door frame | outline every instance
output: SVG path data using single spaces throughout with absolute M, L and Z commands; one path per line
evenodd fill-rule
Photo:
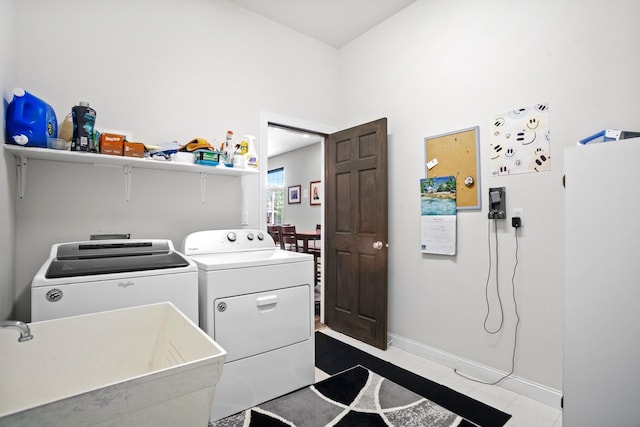
M 260 116 L 260 135 L 258 147 L 259 173 L 259 193 L 258 222 L 261 230 L 267 231 L 266 214 L 266 206 L 267 194 L 266 187 L 267 183 L 268 163 L 267 153 L 268 143 L 268 132 L 269 124 L 275 124 L 297 130 L 302 130 L 324 136 L 321 142 L 321 184 L 323 189 L 325 184 L 325 142 L 327 135 L 337 132 L 339 128 L 294 117 L 265 111 L 261 111 Z M 324 288 L 323 286 L 321 292 L 320 317 L 320 321 L 324 323 Z M 323 208 L 321 211 L 321 223 L 324 231 L 325 215 L 324 205 L 325 201 L 323 199 Z M 324 246 L 324 239 L 321 239 L 321 245 Z

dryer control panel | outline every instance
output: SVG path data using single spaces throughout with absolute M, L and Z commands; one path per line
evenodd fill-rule
M 185 237 L 183 244 L 183 253 L 186 255 L 193 255 L 257 250 L 274 249 L 275 245 L 272 237 L 267 233 L 261 230 L 243 229 L 239 230 L 207 230 L 192 233 Z

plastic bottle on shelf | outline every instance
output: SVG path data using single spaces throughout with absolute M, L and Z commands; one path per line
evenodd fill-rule
M 246 167 L 251 168 L 258 169 L 258 158 L 257 154 L 255 150 L 255 137 L 251 135 L 245 135 L 245 138 L 248 142 L 248 146 L 246 154 L 244 155 L 246 160 Z
M 233 167 L 242 169 L 246 168 L 246 161 L 245 157 L 242 153 L 241 144 L 236 144 L 233 160 Z
M 227 132 L 223 150 L 226 160 L 225 165 L 229 167 L 233 167 L 234 150 L 235 148 L 233 142 L 233 131 L 229 130 Z
M 245 136 L 241 142 L 240 145 L 240 155 L 244 156 L 246 155 L 248 151 L 249 143 L 247 136 L 245 134 Z
M 15 88 L 13 92 L 13 98 L 7 107 L 6 116 L 6 131 L 8 139 L 7 141 L 14 144 L 31 147 L 47 147 L 47 140 L 50 138 L 57 138 L 58 134 L 57 119 L 54 111 L 52 107 L 44 101 L 21 88 Z
M 96 111 L 90 107 L 88 102 L 80 102 L 79 105 L 72 108 L 73 132 L 73 136 L 71 144 L 71 151 L 77 151 L 98 152 L 98 145 L 95 140 L 94 129 L 96 117 Z
M 70 143 L 73 138 L 73 125 L 72 114 L 68 113 L 59 128 L 59 133 L 58 138 L 65 140 L 68 143 L 67 146 L 70 147 Z

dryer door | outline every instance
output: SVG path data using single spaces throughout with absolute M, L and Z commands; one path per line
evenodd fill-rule
M 308 340 L 311 336 L 311 330 L 310 285 L 302 285 L 292 287 L 251 294 L 214 299 L 214 340 L 227 351 L 226 363 Z

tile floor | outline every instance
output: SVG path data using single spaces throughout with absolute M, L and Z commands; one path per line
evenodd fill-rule
M 467 395 L 512 415 L 505 427 L 562 427 L 561 411 L 500 387 L 480 384 L 464 379 L 453 372 L 450 368 L 437 364 L 418 356 L 391 346 L 385 352 L 327 328 L 322 325 L 316 325 L 322 332 L 334 338 L 339 339 L 355 347 L 368 352 L 375 356 Z M 329 376 L 322 371 L 316 369 L 316 382 Z

